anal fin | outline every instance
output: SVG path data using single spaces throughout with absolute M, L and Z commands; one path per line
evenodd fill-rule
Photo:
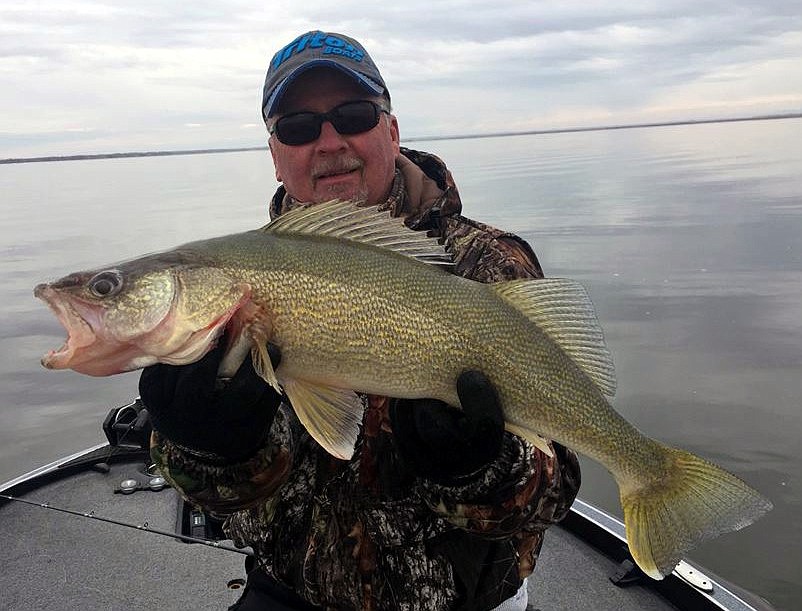
M 517 425 L 507 422 L 505 425 L 505 429 L 517 436 L 522 438 L 531 443 L 549 457 L 553 457 L 553 452 L 546 439 L 534 432 Z

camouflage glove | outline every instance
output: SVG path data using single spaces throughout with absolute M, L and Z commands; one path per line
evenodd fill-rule
M 504 432 L 504 418 L 495 388 L 483 374 L 477 371 L 465 371 L 458 377 L 457 390 L 463 409 L 459 410 L 435 399 L 398 399 L 393 401 L 390 407 L 390 417 L 397 446 L 401 457 L 417 475 L 445 485 L 463 483 L 465 477 L 475 473 L 498 458 L 502 447 Z
M 222 462 L 235 462 L 247 459 L 255 453 L 266 436 L 283 397 L 256 374 L 249 355 L 234 376 L 228 381 L 218 380 L 217 371 L 224 352 L 223 342 L 195 363 L 181 366 L 158 364 L 144 368 L 139 381 L 140 397 L 148 410 L 155 430 L 173 442 L 191 451 Z M 271 344 L 268 348 L 274 368 L 280 363 L 280 351 Z

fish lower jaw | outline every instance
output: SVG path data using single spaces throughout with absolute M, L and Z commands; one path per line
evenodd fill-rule
M 58 350 L 51 350 L 41 358 L 40 362 L 45 368 L 52 369 L 61 369 L 66 367 L 64 363 L 68 362 L 72 354 L 68 347 L 68 342 L 65 342 Z
M 51 350 L 41 358 L 41 364 L 48 369 L 63 369 L 71 366 L 71 362 L 77 350 L 93 344 L 97 338 L 93 327 L 67 302 L 57 302 L 48 298 L 50 296 L 37 289 L 37 297 L 44 299 L 66 331 L 67 337 L 58 349 Z
M 75 356 L 78 349 L 92 344 L 95 340 L 95 335 L 88 326 L 81 334 L 70 333 L 61 347 L 57 349 L 51 350 L 41 358 L 41 363 L 45 368 L 52 369 L 62 369 L 71 367 Z

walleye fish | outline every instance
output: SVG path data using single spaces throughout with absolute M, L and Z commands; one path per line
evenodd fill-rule
M 706 539 L 746 526 L 771 508 L 771 503 L 738 478 L 693 454 L 664 445 L 642 434 L 613 409 L 607 399 L 616 392 L 613 365 L 591 303 L 581 285 L 566 279 L 516 280 L 486 285 L 448 273 L 449 257 L 439 243 L 384 212 L 344 202 L 331 202 L 293 210 L 258 230 L 190 243 L 169 251 L 77 274 L 35 287 L 35 295 L 47 302 L 69 333 L 65 345 L 42 358 L 45 367 L 105 376 L 158 363 L 184 364 L 196 361 L 212 348 L 225 329 L 231 343 L 221 368 L 231 374 L 251 349 L 257 370 L 267 382 L 284 392 L 309 433 L 330 453 L 344 459 L 352 455 L 363 411 L 356 391 L 404 398 L 437 398 L 457 407 L 456 378 L 466 369 L 481 370 L 498 389 L 508 430 L 549 451 L 542 437 L 560 442 L 605 465 L 618 483 L 630 550 L 639 567 L 656 580 L 669 573 L 688 550 Z M 281 364 L 274 372 L 266 350 L 267 340 L 281 348 Z

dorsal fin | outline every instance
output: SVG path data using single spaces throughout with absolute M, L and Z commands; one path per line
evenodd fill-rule
M 424 262 L 437 265 L 453 265 L 451 258 L 436 238 L 428 237 L 425 231 L 414 231 L 405 225 L 402 218 L 392 217 L 388 211 L 380 210 L 376 206 L 362 207 L 350 201 L 333 200 L 328 202 L 296 208 L 282 215 L 261 229 L 266 232 L 278 234 L 315 235 L 351 241 L 387 249 Z
M 536 324 L 564 350 L 585 372 L 606 396 L 611 397 L 615 394 L 616 382 L 612 358 L 606 344 L 592 304 L 584 287 L 577 282 L 565 279 L 552 278 L 534 280 L 526 279 L 503 282 L 491 285 L 498 294 Z

